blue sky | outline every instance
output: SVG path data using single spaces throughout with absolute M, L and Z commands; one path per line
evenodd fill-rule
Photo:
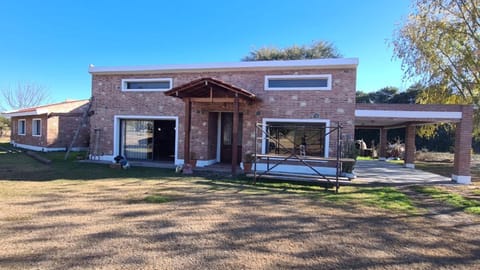
M 333 42 L 344 57 L 358 57 L 360 62 L 357 78 L 357 90 L 375 91 L 385 86 L 395 86 L 405 90 L 410 84 L 402 81 L 402 72 L 399 60 L 392 60 L 393 50 L 388 43 L 399 24 L 409 11 L 410 0 L 376 0 L 360 1 L 354 0 L 268 1 L 181 1 L 112 1 L 108 0 L 50 1 L 5 0 L 0 3 L 0 87 L 9 87 L 20 81 L 34 82 L 48 87 L 52 95 L 52 101 L 89 98 L 91 79 L 88 73 L 88 64 L 96 66 L 178 64 L 239 61 L 253 49 L 268 46 L 283 47 L 293 45 L 311 44 L 315 39 Z

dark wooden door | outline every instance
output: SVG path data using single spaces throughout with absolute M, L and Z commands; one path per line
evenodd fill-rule
M 221 151 L 220 150 L 221 155 L 220 159 L 222 163 L 232 163 L 233 137 L 233 113 L 227 112 L 221 112 L 221 141 L 220 145 Z M 239 164 L 241 160 L 242 146 L 242 134 L 243 120 L 243 116 L 241 113 L 239 116 L 238 145 L 237 146 L 238 152 L 237 150 L 238 155 L 237 160 Z

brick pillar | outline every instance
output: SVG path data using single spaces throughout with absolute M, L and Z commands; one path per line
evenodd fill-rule
M 385 161 L 387 156 L 387 136 L 388 130 L 384 128 L 382 128 L 380 129 L 380 133 L 379 152 L 379 160 L 381 160 Z
M 405 140 L 405 148 L 404 163 L 404 167 L 410 168 L 414 168 L 415 166 L 414 162 L 415 160 L 415 126 L 413 125 L 409 125 L 406 127 Z
M 462 118 L 460 122 L 456 124 L 455 143 L 454 166 L 454 170 L 452 176 L 452 180 L 458 183 L 465 184 L 470 184 L 471 182 L 470 166 L 471 158 L 471 150 L 472 136 L 473 122 L 472 118 L 473 114 L 473 110 L 472 106 L 467 105 L 462 107 Z

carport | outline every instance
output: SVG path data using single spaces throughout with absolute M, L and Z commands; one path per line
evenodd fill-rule
M 385 160 L 387 152 L 387 134 L 390 129 L 405 128 L 405 152 L 404 167 L 411 168 L 415 168 L 415 131 L 417 126 L 435 123 L 444 123 L 448 122 L 456 124 L 454 163 L 454 170 L 452 176 L 452 180 L 458 183 L 467 184 L 471 183 L 470 165 L 473 121 L 473 106 L 469 105 L 431 105 L 409 104 L 356 104 L 355 117 L 355 128 L 370 129 L 376 129 L 380 130 L 379 155 L 380 160 Z

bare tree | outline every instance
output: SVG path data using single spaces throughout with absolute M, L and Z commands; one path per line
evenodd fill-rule
M 0 109 L 7 110 L 12 110 L 37 106 L 47 102 L 50 98 L 50 94 L 47 87 L 36 83 L 28 82 L 18 82 L 16 87 L 11 87 L 5 88 L 0 90 L 0 93 L 3 98 L 0 104 Z

